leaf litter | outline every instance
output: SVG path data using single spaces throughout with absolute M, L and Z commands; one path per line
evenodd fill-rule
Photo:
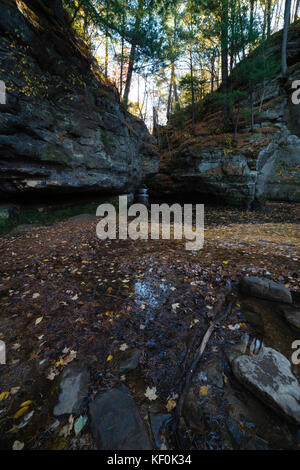
M 85 427 L 86 416 L 71 416 L 49 432 L 45 441 L 41 436 L 51 425 L 53 407 L 57 399 L 59 374 L 72 362 L 86 361 L 91 373 L 90 395 L 125 382 L 145 415 L 148 407 L 154 403 L 171 413 L 177 407 L 176 386 L 180 377 L 179 364 L 183 363 L 191 335 L 207 326 L 219 293 L 228 281 L 237 281 L 246 274 L 263 276 L 288 285 L 290 289 L 299 292 L 299 215 L 297 206 L 290 204 L 272 204 L 268 210 L 252 212 L 214 207 L 206 207 L 205 247 L 198 252 L 186 252 L 183 241 L 165 240 L 154 241 L 130 240 L 99 241 L 95 234 L 95 224 L 87 221 L 66 221 L 28 231 L 16 236 L 7 235 L 0 239 L 0 252 L 4 261 L 1 266 L 0 299 L 2 325 L 1 336 L 8 346 L 8 366 L 5 373 L 1 372 L 1 407 L 0 436 L 12 448 L 16 439 L 12 439 L 10 431 L 22 434 L 17 441 L 25 444 L 25 448 L 51 448 L 58 432 L 66 441 Z M 143 352 L 139 364 L 139 378 L 136 383 L 130 374 L 120 375 L 118 368 L 120 355 L 131 348 L 137 348 Z M 247 330 L 248 325 L 240 319 L 240 304 L 237 302 L 222 334 L 237 335 L 240 329 Z M 199 395 L 205 399 L 210 393 L 202 384 Z M 28 424 L 22 429 L 18 430 L 18 421 L 21 417 Z M 19 403 L 26 403 L 28 395 L 32 402 L 20 408 Z M 218 330 L 213 336 L 213 341 L 221 336 Z M 9 289 L 13 295 L 7 296 Z

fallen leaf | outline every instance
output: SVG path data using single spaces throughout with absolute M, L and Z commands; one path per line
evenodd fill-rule
M 15 450 L 22 450 L 24 447 L 24 443 L 17 440 L 13 443 L 13 445 L 12 449 Z
M 2 399 L 7 399 L 9 395 L 9 392 L 7 391 L 3 392 L 0 394 L 0 401 L 4 400 Z
M 29 400 L 24 402 L 20 405 L 20 409 L 21 408 L 28 406 L 33 403 L 31 400 Z
M 13 417 L 14 419 L 18 419 L 20 417 L 29 410 L 29 406 L 26 406 L 22 408 L 17 411 Z
M 171 412 L 176 406 L 176 401 L 174 399 L 170 399 L 167 403 L 166 408 L 168 412 Z
M 153 388 L 147 387 L 146 391 L 144 395 L 151 401 L 157 400 L 158 396 L 156 393 L 156 387 L 151 387 Z
M 47 379 L 53 381 L 55 377 L 59 374 L 59 372 L 56 368 L 52 368 L 47 376 Z

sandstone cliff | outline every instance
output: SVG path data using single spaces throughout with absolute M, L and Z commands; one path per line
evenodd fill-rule
M 0 105 L 0 198 L 7 199 L 16 196 L 82 192 L 122 193 L 133 191 L 144 177 L 157 172 L 159 162 L 155 147 L 155 140 L 150 136 L 144 123 L 131 115 L 120 106 L 117 92 L 110 83 L 105 83 L 95 61 L 82 41 L 74 36 L 67 24 L 63 25 L 53 17 L 45 5 L 37 0 L 24 1 L 0 0 L 0 78 L 6 85 L 6 104 Z

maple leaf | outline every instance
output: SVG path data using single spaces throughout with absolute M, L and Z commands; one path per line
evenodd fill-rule
M 17 440 L 15 441 L 14 442 L 12 448 L 14 450 L 22 450 L 24 447 L 24 443 Z
M 151 387 L 153 388 L 147 387 L 146 391 L 144 395 L 151 401 L 157 400 L 158 396 L 156 393 L 157 390 L 156 387 Z

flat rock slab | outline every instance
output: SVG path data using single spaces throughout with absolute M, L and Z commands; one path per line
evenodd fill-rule
M 88 393 L 88 388 L 90 377 L 89 373 L 85 368 L 84 370 L 74 367 L 65 369 L 62 375 L 60 386 L 60 393 L 57 405 L 54 408 L 53 412 L 54 416 L 59 416 L 65 414 L 77 413 L 81 412 L 84 406 L 84 403 Z
M 257 297 L 268 300 L 287 303 L 292 304 L 292 297 L 290 292 L 284 285 L 265 278 L 263 279 L 256 277 L 252 276 L 246 277 L 241 280 L 240 285 L 241 290 L 243 294 L 251 296 Z
M 232 367 L 235 377 L 260 399 L 275 410 L 280 412 L 293 421 L 300 425 L 300 387 L 298 382 L 291 370 L 291 365 L 288 359 L 280 353 L 272 348 L 262 347 L 258 355 L 251 356 L 247 355 L 240 356 L 234 359 L 232 363 Z
M 134 401 L 130 395 L 129 391 L 124 385 L 110 390 L 97 396 L 90 404 L 89 409 L 91 421 L 91 427 L 97 449 L 102 450 L 150 450 L 152 447 L 147 430 L 140 416 Z

